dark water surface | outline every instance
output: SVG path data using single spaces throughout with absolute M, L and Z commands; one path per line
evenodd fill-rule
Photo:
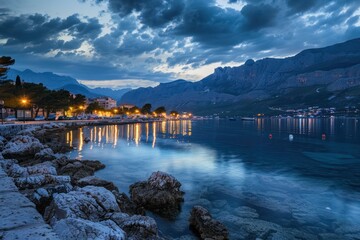
M 360 239 L 360 120 L 343 118 L 313 119 L 287 119 L 259 119 L 255 121 L 204 120 L 200 121 L 173 121 L 113 126 L 85 127 L 67 132 L 66 137 L 68 144 L 78 148 L 69 154 L 75 158 L 101 160 L 107 167 L 95 174 L 100 177 L 114 182 L 122 192 L 128 193 L 128 186 L 134 182 L 147 179 L 152 172 L 160 170 L 172 174 L 182 183 L 182 190 L 186 193 L 182 211 L 176 220 L 168 221 L 150 213 L 157 220 L 160 231 L 168 238 L 196 239 L 188 228 L 188 220 L 191 207 L 198 204 L 208 208 L 213 216 L 223 222 L 229 230 L 231 239 L 254 239 L 258 237 L 265 239 Z M 90 136 L 91 142 L 84 144 L 83 139 Z M 289 134 L 293 135 L 293 140 L 289 141 Z

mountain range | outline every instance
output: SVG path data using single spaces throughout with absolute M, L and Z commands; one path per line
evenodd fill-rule
M 31 70 L 27 69 L 23 71 L 16 70 L 14 69 L 10 69 L 7 74 L 8 79 L 15 80 L 16 76 L 20 76 L 21 80 L 26 82 L 37 83 L 41 83 L 49 89 L 53 90 L 64 89 L 74 94 L 81 94 L 89 98 L 94 98 L 103 96 L 107 96 L 119 101 L 122 95 L 131 89 L 125 89 L 115 90 L 108 88 L 89 88 L 85 85 L 81 84 L 75 79 L 71 77 L 67 76 L 61 76 L 50 72 L 36 73 Z
M 236 67 L 216 68 L 214 73 L 197 82 L 192 82 L 181 80 L 161 84 L 156 87 L 141 88 L 127 92 L 121 97 L 121 102 L 133 103 L 139 106 L 149 102 L 154 106 L 164 106 L 169 110 L 175 109 L 179 111 L 190 111 L 200 115 L 204 114 L 227 113 L 244 115 L 270 111 L 275 108 L 289 109 L 313 106 L 332 107 L 360 106 L 360 38 L 334 45 L 322 48 L 304 50 L 294 56 L 281 59 L 267 58 L 255 61 L 251 59 L 247 60 L 243 65 Z

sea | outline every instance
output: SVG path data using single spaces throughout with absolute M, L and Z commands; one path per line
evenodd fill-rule
M 106 165 L 105 169 L 96 172 L 96 176 L 114 182 L 121 192 L 129 193 L 129 186 L 138 181 L 145 181 L 154 171 L 163 171 L 172 175 L 181 182 L 185 200 L 181 207 L 181 211 L 175 219 L 166 219 L 150 212 L 146 215 L 153 217 L 157 222 L 160 234 L 167 239 L 198 239 L 190 229 L 188 224 L 191 208 L 198 204 L 209 210 L 213 218 L 223 223 L 228 229 L 230 239 L 360 239 L 360 118 L 332 118 L 260 118 L 248 121 L 221 119 L 167 121 L 121 125 L 89 126 L 64 132 L 64 141 L 75 149 L 69 153 L 70 158 L 99 160 Z M 83 142 L 86 137 L 90 138 L 90 143 Z

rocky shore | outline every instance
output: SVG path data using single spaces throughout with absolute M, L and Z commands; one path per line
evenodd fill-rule
M 3 224 L 0 228 L 0 239 L 7 239 L 70 239 L 166 239 L 158 230 L 157 224 L 153 218 L 145 215 L 145 210 L 149 210 L 163 217 L 171 219 L 176 217 L 180 211 L 184 193 L 180 190 L 181 184 L 172 176 L 163 172 L 155 172 L 145 181 L 135 183 L 130 186 L 130 197 L 120 191 L 113 183 L 93 176 L 96 171 L 105 167 L 101 162 L 92 160 L 83 160 L 69 159 L 64 153 L 70 150 L 68 146 L 61 144 L 58 138 L 58 132 L 70 127 L 80 127 L 83 123 L 68 125 L 64 123 L 51 123 L 40 125 L 23 127 L 23 130 L 9 129 L 0 129 L 0 178 L 2 182 L 0 190 L 0 201 L 2 212 L 11 216 L 2 220 Z M 202 239 L 228 239 L 228 233 L 224 225 L 213 219 L 206 209 L 196 205 L 191 213 L 190 224 L 196 234 Z

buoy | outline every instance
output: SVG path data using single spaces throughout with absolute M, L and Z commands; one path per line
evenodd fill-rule
M 270 133 L 268 137 L 269 137 L 270 141 L 272 138 L 273 137 L 271 133 Z
M 289 141 L 293 141 L 294 137 L 292 134 L 289 134 Z
M 324 132 L 322 135 L 322 140 L 326 140 L 326 134 Z

